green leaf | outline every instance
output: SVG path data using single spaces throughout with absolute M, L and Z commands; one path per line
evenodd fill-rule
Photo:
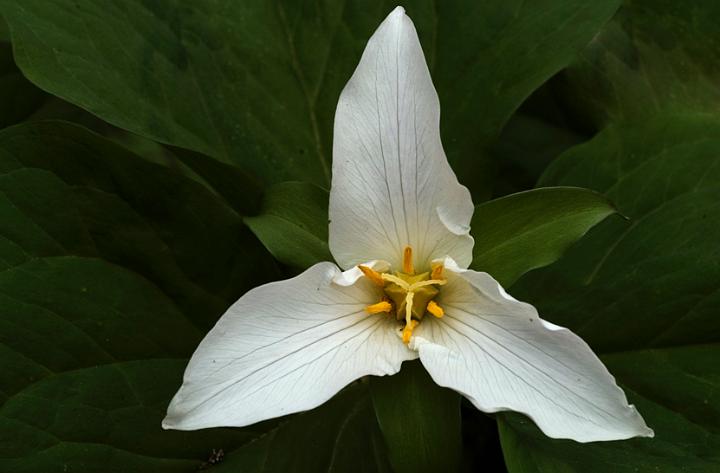
M 288 182 L 274 185 L 266 191 L 261 212 L 258 216 L 246 217 L 244 221 L 277 260 L 294 267 L 304 269 L 316 263 L 324 261 L 334 261 L 328 246 L 328 192 L 309 183 L 295 182 Z
M 536 305 L 546 319 L 572 329 L 586 339 L 595 350 L 606 353 L 603 359 L 656 433 L 656 438 L 585 445 L 547 439 L 526 421 L 511 419 L 501 425 L 503 446 L 510 473 L 569 471 L 632 471 L 640 465 L 649 471 L 717 471 L 720 465 L 720 415 L 718 399 L 720 340 L 720 320 L 716 315 L 720 299 L 720 251 L 716 242 L 720 239 L 720 120 L 713 116 L 676 115 L 658 116 L 641 123 L 611 125 L 591 141 L 567 152 L 547 170 L 541 185 L 580 185 L 605 193 L 630 220 L 610 219 L 598 225 L 554 265 L 526 275 L 514 286 L 513 295 Z
M 384 446 L 366 387 L 355 388 L 312 413 L 288 419 L 276 429 L 274 421 L 242 429 L 208 429 L 198 432 L 163 431 L 159 426 L 170 398 L 180 385 L 187 357 L 194 350 L 208 326 L 242 292 L 275 274 L 272 258 L 243 226 L 241 217 L 200 184 L 144 160 L 82 128 L 62 122 L 39 122 L 0 131 L 0 301 L 3 307 L 0 330 L 0 470 L 23 472 L 73 471 L 160 472 L 191 471 L 208 466 L 222 449 L 229 469 L 234 465 L 243 471 L 389 471 Z
M 225 462 L 212 469 L 217 472 L 270 473 L 280 472 L 297 473 L 343 473 L 347 472 L 370 473 L 391 473 L 383 440 L 372 410 L 372 404 L 366 385 L 356 384 L 321 406 L 312 411 L 295 416 L 261 438 L 229 454 Z
M 0 14 L 0 42 L 9 42 L 10 40 L 10 35 L 9 30 L 5 21 L 3 17 Z
M 715 112 L 720 104 L 720 89 L 716 86 L 720 80 L 720 34 L 716 20 L 720 14 L 720 3 L 713 0 L 690 0 L 679 3 L 673 0 L 631 0 L 625 2 L 615 18 L 606 25 L 565 75 L 565 84 L 570 96 L 569 100 L 577 110 L 598 124 L 622 120 L 640 119 L 659 113 L 680 113 L 690 111 Z
M 506 462 L 510 473 L 549 473 L 583 471 L 588 473 L 658 471 L 665 473 L 714 472 L 720 468 L 720 393 L 720 366 L 717 362 L 720 352 L 720 344 L 619 353 L 605 357 L 604 361 L 623 385 L 626 392 L 655 431 L 656 438 L 589 444 L 547 439 L 532 423 L 518 415 L 501 416 L 500 430 Z
M 462 449 L 460 406 L 460 394 L 436 384 L 418 361 L 403 363 L 402 369 L 398 374 L 388 377 L 371 377 L 371 392 L 376 415 L 388 449 L 390 460 L 396 473 L 415 472 L 458 471 Z
M 43 102 L 46 98 L 46 94 L 28 81 L 14 64 L 10 44 L 3 42 L 1 29 L 4 24 L 0 16 L 0 129 L 17 123 L 29 117 Z
M 361 0 L 312 2 L 211 0 L 202 2 L 110 0 L 101 4 L 91 0 L 80 0 L 69 4 L 62 0 L 1 0 L 0 9 L 10 25 L 17 60 L 27 77 L 44 89 L 89 110 L 114 125 L 166 143 L 198 151 L 227 163 L 237 164 L 268 182 L 303 180 L 327 186 L 330 176 L 331 138 L 333 118 L 339 93 L 355 68 L 368 37 L 396 4 L 382 0 L 371 5 Z M 419 31 L 444 109 L 442 131 L 448 156 L 480 196 L 489 193 L 492 168 L 480 148 L 497 135 L 508 117 L 535 88 L 569 63 L 614 12 L 620 0 L 593 2 L 570 0 L 463 2 L 439 2 L 414 0 L 405 5 Z
M 604 193 L 629 220 L 614 217 L 597 226 L 556 264 L 545 270 L 529 274 L 517 284 L 513 294 L 537 304 L 542 313 L 554 322 L 572 328 L 595 348 L 605 352 L 691 343 L 712 342 L 720 338 L 720 324 L 715 309 L 720 301 L 720 248 L 715 242 L 719 240 L 720 170 L 720 121 L 713 117 L 671 115 L 650 120 L 640 124 L 620 124 L 608 128 L 589 143 L 576 147 L 559 158 L 547 171 L 540 185 L 579 185 Z
M 38 122 L 8 129 L 0 133 L 0 171 L 13 176 L 4 178 L 8 187 L 3 191 L 9 196 L 18 195 L 8 207 L 17 210 L 0 223 L 0 229 L 15 235 L 13 241 L 26 243 L 37 239 L 29 235 L 37 231 L 32 221 L 40 221 L 56 242 L 49 242 L 33 250 L 45 255 L 68 250 L 74 254 L 100 256 L 112 263 L 127 267 L 158 283 L 201 327 L 209 327 L 220 313 L 247 289 L 276 278 L 278 274 L 270 256 L 246 227 L 239 216 L 203 187 L 174 172 L 141 160 L 126 150 L 82 128 L 61 122 Z M 36 195 L 29 189 L 44 186 L 48 189 L 44 194 Z M 18 234 L 20 222 L 28 221 L 26 234 Z M 51 205 L 40 205 L 41 202 L 52 202 L 51 197 L 58 200 Z
M 229 449 L 247 442 L 261 434 L 251 430 L 216 429 L 200 432 L 167 432 L 159 428 L 168 400 L 168 389 L 180 382 L 185 360 L 163 359 L 147 359 L 142 361 L 106 362 L 99 366 L 89 366 L 82 369 L 59 371 L 49 374 L 14 395 L 0 409 L 0 467 L 4 471 L 44 473 L 54 471 L 153 472 L 194 471 L 217 448 Z M 74 272 L 70 275 L 75 281 L 82 277 Z
M 276 274 L 272 259 L 242 223 L 242 219 L 206 188 L 161 166 L 150 163 L 80 127 L 60 122 L 41 122 L 0 130 L 0 304 L 0 470 L 21 472 L 78 471 L 190 471 L 203 462 L 214 448 L 233 449 L 254 438 L 268 426 L 242 430 L 215 429 L 199 433 L 164 432 L 159 425 L 168 401 L 180 384 L 184 365 L 204 333 L 222 311 L 244 291 Z
M 262 185 L 257 179 L 235 166 L 218 161 L 200 153 L 176 147 L 170 147 L 175 156 L 179 156 L 179 160 L 199 176 L 216 192 L 221 196 L 238 212 L 243 215 L 254 215 L 259 213 L 263 191 Z
M 442 106 L 441 133 L 449 160 L 463 183 L 469 187 L 476 202 L 490 197 L 497 161 L 483 149 L 496 138 L 512 114 L 534 90 L 573 61 L 576 55 L 595 35 L 606 21 L 610 19 L 620 5 L 620 0 L 605 0 L 590 2 L 579 0 L 502 1 L 493 0 L 477 2 L 448 1 L 432 2 L 438 11 L 438 22 L 430 43 L 425 40 L 425 52 L 436 50 L 435 54 L 429 53 L 431 68 Z
M 499 171 L 494 187 L 493 194 L 495 198 L 533 188 L 545 169 L 555 158 L 568 149 L 589 139 L 567 128 L 565 124 L 567 120 L 562 116 L 538 117 L 530 112 L 537 113 L 537 109 L 544 110 L 557 108 L 557 104 L 547 99 L 540 100 L 535 95 L 525 102 L 522 108 L 508 121 L 499 138 L 495 141 L 490 150 L 494 160 L 498 161 Z M 549 84 L 534 93 L 543 97 L 548 95 Z
M 552 263 L 560 258 L 566 249 L 585 234 L 589 229 L 615 212 L 615 208 L 600 194 L 586 189 L 570 187 L 548 187 L 518 193 L 490 201 L 477 206 L 471 224 L 472 232 L 475 237 L 472 268 L 490 273 L 505 287 L 512 285 L 520 276 L 529 271 Z

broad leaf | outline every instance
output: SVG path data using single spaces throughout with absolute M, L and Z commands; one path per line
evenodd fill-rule
M 0 129 L 24 120 L 34 112 L 46 98 L 46 94 L 27 80 L 17 68 L 14 63 L 10 44 L 2 41 L 2 18 L 0 18 Z
M 10 40 L 10 34 L 6 23 L 3 17 L 0 14 L 0 41 L 3 42 L 9 42 Z
M 546 319 L 572 328 L 600 352 L 616 352 L 602 357 L 656 433 L 656 438 L 579 446 L 570 442 L 552 441 L 517 419 L 501 424 L 503 447 L 511 473 L 519 473 L 582 469 L 592 471 L 631 471 L 639 465 L 655 471 L 717 471 L 720 466 L 720 415 L 717 396 L 720 325 L 716 310 L 720 301 L 720 253 L 717 242 L 720 237 L 720 122 L 714 117 L 698 115 L 659 116 L 636 125 L 625 123 L 611 126 L 588 143 L 572 149 L 553 164 L 540 183 L 544 185 L 581 185 L 605 193 L 629 219 L 614 218 L 600 224 L 553 266 L 526 275 L 515 286 L 513 294 L 536 305 Z
M 567 187 L 548 187 L 514 194 L 487 202 L 477 206 L 470 226 L 475 239 L 472 268 L 489 273 L 506 287 L 512 285 L 520 276 L 529 271 L 552 263 L 558 259 L 569 246 L 583 236 L 589 229 L 616 211 L 607 199 L 600 194 L 586 189 Z
M 169 399 L 180 384 L 183 367 L 207 328 L 240 293 L 275 274 L 272 260 L 234 212 L 201 185 L 144 160 L 81 128 L 56 121 L 14 127 L 0 132 L 0 297 L 3 309 L 0 320 L 0 471 L 185 471 L 194 469 L 216 448 L 232 449 L 256 436 L 255 430 L 215 430 L 202 433 L 163 432 L 159 425 Z
M 554 322 L 572 328 L 595 348 L 605 352 L 691 343 L 714 342 L 720 337 L 720 324 L 715 311 L 720 301 L 720 248 L 716 243 L 720 238 L 720 154 L 720 121 L 712 117 L 671 115 L 650 120 L 643 124 L 611 126 L 593 140 L 566 153 L 550 167 L 540 185 L 579 185 L 604 193 L 628 219 L 614 217 L 597 226 L 556 264 L 544 271 L 528 274 L 512 293 L 539 306 L 540 312 Z
M 256 438 L 261 432 L 222 429 L 200 432 L 168 432 L 158 428 L 168 401 L 168 390 L 179 382 L 186 361 L 171 359 L 146 359 L 141 361 L 104 361 L 100 366 L 90 366 L 75 370 L 50 368 L 24 389 L 13 395 L 0 409 L 0 468 L 4 471 L 45 473 L 64 470 L 83 472 L 175 472 L 194 471 L 217 449 L 229 450 Z M 6 366 L 12 361 L 17 362 L 16 369 L 35 368 L 37 362 L 27 360 L 13 352 L 3 354 L 3 378 Z M 73 272 L 65 275 L 79 282 L 85 277 L 73 268 Z M 56 335 L 71 328 L 72 324 L 56 324 Z M 99 281 L 106 284 L 118 282 L 106 277 Z M 31 318 L 39 310 L 35 309 L 25 314 Z M 59 319 L 69 309 L 61 307 Z M 167 326 L 167 330 L 176 330 L 175 326 Z M 153 314 L 161 307 L 155 306 Z M 139 329 L 142 324 L 130 328 Z
M 90 0 L 68 3 L 62 0 L 1 0 L 0 10 L 10 25 L 17 60 L 27 77 L 44 89 L 88 109 L 110 123 L 160 141 L 201 152 L 225 162 L 238 164 L 271 183 L 295 179 L 328 185 L 330 174 L 332 120 L 339 93 L 356 65 L 367 38 L 396 4 L 383 1 L 370 5 L 359 0 L 314 2 L 212 0 L 203 2 L 115 0 L 100 3 Z M 487 195 L 492 172 L 480 148 L 496 135 L 509 116 L 534 89 L 569 62 L 614 12 L 620 1 L 548 0 L 539 1 L 441 2 L 414 0 L 405 6 L 417 25 L 444 109 L 442 133 L 449 156 L 480 194 Z
M 691 110 L 715 112 L 720 104 L 720 67 L 720 31 L 717 27 L 717 19 L 720 14 L 720 3 L 713 0 L 686 0 L 681 4 L 673 0 L 627 0 L 612 21 L 607 24 L 574 64 L 565 74 L 565 83 L 570 95 L 569 99 L 578 112 L 599 124 L 621 120 L 642 119 L 662 111 L 666 113 L 680 113 Z
M 0 172 L 13 175 L 4 179 L 4 192 L 12 201 L 13 214 L 1 220 L 0 227 L 14 234 L 21 228 L 21 222 L 27 221 L 28 233 L 36 226 L 31 221 L 40 221 L 54 241 L 33 250 L 43 255 L 63 254 L 63 250 L 76 254 L 92 256 L 99 255 L 110 262 L 128 267 L 157 282 L 200 326 L 208 327 L 225 308 L 249 288 L 275 278 L 277 274 L 272 259 L 244 225 L 241 218 L 203 187 L 175 173 L 139 159 L 124 149 L 78 127 L 60 122 L 41 122 L 7 129 L 0 134 Z M 26 245 L 37 238 L 18 234 L 13 240 Z M 45 186 L 46 193 L 37 195 L 29 189 Z
M 252 217 L 246 217 L 244 221 L 277 260 L 302 270 L 320 261 L 333 261 L 328 245 L 328 192 L 309 183 L 295 182 L 288 182 L 274 185 L 266 191 L 260 215 Z
M 371 378 L 371 392 L 376 415 L 386 443 L 389 448 L 390 460 L 396 473 L 415 472 L 458 471 L 462 446 L 460 408 L 460 394 L 436 385 L 419 361 L 404 362 L 401 372 L 393 376 Z
M 589 2 L 572 0 L 510 1 L 493 0 L 479 2 L 445 1 L 432 4 L 438 9 L 438 26 L 426 51 L 437 51 L 431 62 L 433 77 L 438 88 L 443 114 L 441 120 L 443 141 L 450 160 L 463 183 L 469 187 L 476 202 L 491 196 L 490 178 L 496 173 L 497 162 L 481 148 L 495 139 L 512 114 L 528 96 L 544 82 L 573 61 L 580 47 L 590 42 L 599 29 L 614 13 L 621 2 L 613 0 Z
M 589 139 L 575 131 L 568 129 L 565 124 L 568 120 L 558 112 L 549 114 L 550 116 L 537 116 L 540 111 L 554 110 L 558 107 L 552 100 L 545 97 L 554 82 L 550 82 L 539 90 L 523 104 L 522 108 L 508 121 L 501 134 L 491 147 L 490 152 L 499 165 L 499 172 L 493 190 L 493 197 L 499 197 L 533 188 L 549 163 L 566 150 Z
M 177 147 L 169 147 L 176 157 L 180 159 L 176 161 L 188 166 L 194 173 L 206 182 L 210 187 L 227 201 L 235 210 L 243 215 L 255 215 L 260 211 L 263 189 L 261 183 L 255 178 L 236 166 L 218 161 L 200 153 Z

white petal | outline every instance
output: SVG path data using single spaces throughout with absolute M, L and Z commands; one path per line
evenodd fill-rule
M 439 103 L 414 26 L 399 6 L 384 21 L 369 41 L 357 68 L 340 97 L 335 118 L 333 158 L 333 178 L 330 196 L 330 224 L 329 243 L 333 255 L 341 267 L 348 268 L 370 258 L 384 259 L 396 268 L 400 267 L 403 248 L 407 245 L 413 246 L 416 269 L 423 270 L 431 259 L 450 255 L 464 268 L 471 262 L 473 239 L 468 233 L 473 207 L 468 190 L 458 182 L 446 159 L 439 135 Z
M 353 276 L 342 274 L 332 263 L 319 263 L 293 279 L 268 284 L 249 291 L 228 310 L 204 339 L 189 362 L 182 386 L 171 402 L 163 427 L 188 430 L 219 426 L 244 426 L 266 419 L 310 409 L 323 403 L 352 381 L 364 375 L 389 375 L 398 372 L 402 361 L 418 357 L 397 336 L 397 322 L 384 315 L 369 315 L 363 311 L 364 307 L 381 299 L 380 290 L 364 278 L 358 279 L 351 285 L 336 284 L 335 279 L 348 283 Z
M 423 321 L 410 345 L 419 351 L 422 363 L 437 383 L 462 393 L 479 409 L 486 412 L 509 410 L 522 412 L 532 418 L 545 434 L 554 438 L 567 438 L 582 442 L 624 439 L 637 436 L 654 436 L 633 405 L 628 405 L 626 397 L 609 372 L 582 339 L 570 331 L 540 319 L 534 307 L 510 297 L 495 280 L 487 274 L 452 267 L 452 261 L 447 261 L 449 282 L 441 291 L 439 302 L 446 312 L 444 318 Z

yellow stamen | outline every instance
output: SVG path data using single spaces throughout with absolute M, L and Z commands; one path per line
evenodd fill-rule
M 412 248 L 409 246 L 405 246 L 403 254 L 403 272 L 410 275 L 414 274 L 413 257 Z
M 367 306 L 365 309 L 368 314 L 376 314 L 385 312 L 389 312 L 392 310 L 392 306 L 390 302 L 386 301 L 380 301 L 380 302 Z
M 437 318 L 440 318 L 444 316 L 444 310 L 434 301 L 430 301 L 427 306 L 427 311 L 431 314 Z
M 394 283 L 401 287 L 402 289 L 406 291 L 410 290 L 410 284 L 400 278 L 400 277 L 393 275 L 385 273 L 381 273 L 381 278 L 385 281 L 389 281 Z
M 404 344 L 408 344 L 412 335 L 414 328 L 418 325 L 418 321 L 414 320 L 411 320 L 409 324 L 406 325 L 402 332 L 402 339 Z
M 362 271 L 365 276 L 378 286 L 383 287 L 385 283 L 383 279 L 382 274 L 366 266 L 362 265 L 358 265 L 358 268 Z
M 431 279 L 436 280 L 442 279 L 442 275 L 443 273 L 444 267 L 442 263 L 436 263 L 432 265 L 431 278 Z

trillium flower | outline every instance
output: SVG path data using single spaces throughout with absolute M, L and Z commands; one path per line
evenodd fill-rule
M 439 134 L 439 104 L 413 23 L 399 6 L 387 17 L 369 41 L 358 66 L 341 95 L 335 117 L 329 236 L 330 249 L 339 267 L 329 262 L 316 264 L 297 277 L 252 289 L 230 307 L 197 348 L 185 372 L 183 384 L 171 403 L 163 427 L 185 430 L 219 426 L 242 426 L 319 406 L 355 379 L 368 375 L 394 375 L 405 361 L 419 358 L 436 383 L 458 391 L 484 412 L 511 410 L 527 414 L 549 437 L 573 439 L 582 442 L 654 435 L 603 365 L 584 341 L 568 330 L 540 319 L 534 306 L 515 300 L 488 274 L 467 269 L 471 262 L 473 242 L 469 225 L 474 208 L 468 190 L 458 182 L 445 157 Z

